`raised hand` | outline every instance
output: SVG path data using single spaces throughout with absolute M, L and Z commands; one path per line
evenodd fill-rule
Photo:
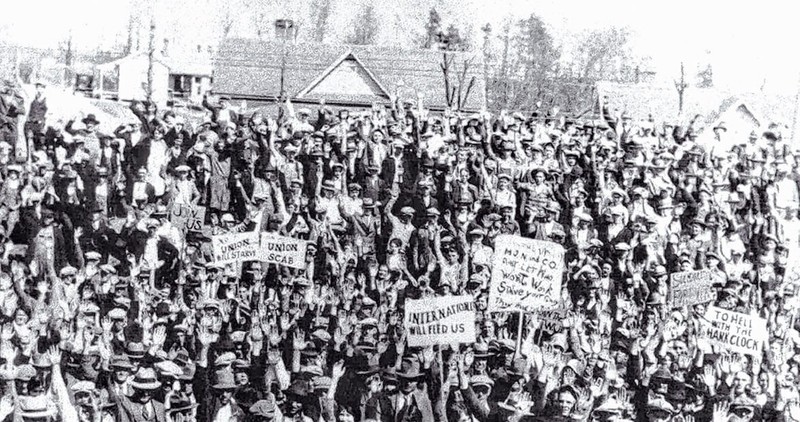
M 306 345 L 304 333 L 300 330 L 296 330 L 293 335 L 292 342 L 293 348 L 296 352 L 305 349 Z
M 702 378 L 704 383 L 710 388 L 714 387 L 716 383 L 716 378 L 714 372 L 714 368 L 710 366 L 706 366 L 704 369 Z
M 712 422 L 728 422 L 730 417 L 730 403 L 726 401 L 715 403 L 713 407 L 713 411 Z
M 333 366 L 332 371 L 332 375 L 331 375 L 333 379 L 339 379 L 343 376 L 346 371 L 345 365 L 343 360 L 338 360 Z
M 107 316 L 102 319 L 101 324 L 102 329 L 104 333 L 110 333 L 112 328 L 113 324 L 112 320 L 108 317 Z

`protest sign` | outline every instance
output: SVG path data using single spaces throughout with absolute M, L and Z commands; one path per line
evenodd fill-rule
M 716 293 L 713 287 L 715 277 L 711 270 L 699 270 L 697 271 L 687 271 L 675 273 L 671 275 L 671 292 L 670 301 L 673 308 L 680 308 L 686 306 L 691 306 L 702 303 L 710 302 L 716 298 Z
M 561 331 L 564 328 L 562 323 L 567 316 L 568 310 L 564 308 L 558 308 L 556 309 L 541 309 L 536 311 L 535 313 L 538 317 L 540 324 L 540 329 L 544 332 L 551 335 Z
M 767 339 L 768 334 L 765 319 L 727 310 L 710 305 L 705 315 L 706 322 L 703 323 L 703 336 L 711 343 L 723 348 L 734 352 L 757 356 L 761 355 L 763 346 Z
M 201 206 L 193 206 L 185 204 L 174 204 L 171 209 L 169 218 L 173 225 L 184 232 L 191 230 L 199 231 L 202 230 L 205 218 L 206 208 Z
M 475 300 L 472 296 L 467 295 L 463 296 L 455 296 L 433 297 L 416 300 L 407 300 L 405 306 L 405 316 L 404 325 L 407 333 L 408 345 L 412 347 L 422 346 L 422 347 L 440 344 L 469 343 L 474 343 L 476 339 L 475 326 Z
M 257 232 L 246 232 L 242 233 L 218 235 L 212 237 L 212 246 L 215 264 L 225 264 L 248 261 L 258 260 L 259 236 Z
M 552 242 L 530 239 L 512 235 L 499 235 L 495 241 L 495 249 L 492 261 L 492 269 L 488 307 L 490 312 L 509 311 L 521 311 L 530 312 L 540 309 L 551 309 L 557 306 L 560 300 L 562 277 L 564 266 L 564 250 L 562 246 Z
M 299 269 L 305 268 L 305 262 L 307 242 L 303 240 L 278 235 L 273 233 L 263 232 L 260 238 L 259 260 L 267 262 Z

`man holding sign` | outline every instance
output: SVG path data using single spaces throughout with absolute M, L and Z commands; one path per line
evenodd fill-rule
M 530 239 L 512 235 L 501 235 L 496 237 L 488 305 L 489 312 L 510 311 L 532 312 L 538 309 L 547 309 L 554 308 L 560 300 L 561 285 L 564 268 L 564 250 L 562 246 L 552 242 Z

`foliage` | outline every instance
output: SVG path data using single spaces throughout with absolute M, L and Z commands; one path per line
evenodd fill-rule
M 559 106 L 576 114 L 581 114 L 592 109 L 594 102 L 594 86 L 597 81 L 606 80 L 621 82 L 635 82 L 640 71 L 632 62 L 628 47 L 629 33 L 626 29 L 613 27 L 585 32 L 572 39 L 572 49 L 565 53 L 562 47 L 557 44 L 544 22 L 537 15 L 533 14 L 515 22 L 507 19 L 498 35 L 494 37 L 485 28 L 484 57 L 487 68 L 487 99 L 489 107 L 494 110 L 506 109 L 528 111 Z
M 378 17 L 373 4 L 368 2 L 361 10 L 352 24 L 353 30 L 347 38 L 345 43 L 359 45 L 367 45 L 375 43 L 378 33 Z

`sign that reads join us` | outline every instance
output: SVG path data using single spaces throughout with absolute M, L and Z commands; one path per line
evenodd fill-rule
M 490 312 L 511 311 L 533 312 L 542 309 L 551 309 L 557 307 L 560 299 L 562 279 L 564 268 L 564 250 L 562 246 L 552 242 L 530 239 L 512 235 L 499 235 L 495 241 L 495 249 L 492 260 L 492 269 L 488 308 Z
M 407 333 L 408 345 L 412 347 L 422 347 L 440 344 L 474 343 L 476 339 L 475 326 L 475 299 L 471 296 L 451 296 L 437 297 L 415 300 L 407 300 L 405 306 L 405 318 L 404 325 Z

